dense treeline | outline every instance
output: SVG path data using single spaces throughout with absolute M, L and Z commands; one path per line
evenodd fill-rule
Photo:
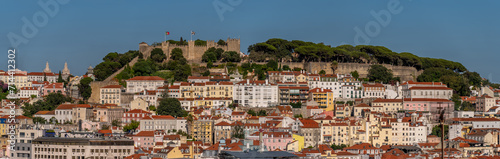
M 270 59 L 274 59 L 279 61 L 284 60 L 289 60 L 297 62 L 303 61 L 310 62 L 330 62 L 334 61 L 341 62 L 367 63 L 380 64 L 388 64 L 400 66 L 409 66 L 414 67 L 420 70 L 428 68 L 438 67 L 452 70 L 458 72 L 463 72 L 467 70 L 462 64 L 444 59 L 439 59 L 420 57 L 408 52 L 398 53 L 394 52 L 386 47 L 380 46 L 360 45 L 356 46 L 348 45 L 342 45 L 335 47 L 321 43 L 303 42 L 305 41 L 296 40 L 288 41 L 288 40 L 273 38 L 275 39 L 270 39 L 265 42 L 253 44 L 248 47 L 249 57 L 251 60 L 259 62 L 266 61 Z
M 129 79 L 135 76 L 158 76 L 163 78 L 169 81 L 175 80 L 176 81 L 186 81 L 187 77 L 191 75 L 191 67 L 183 56 L 182 50 L 178 48 L 172 50 L 171 54 L 170 59 L 167 63 L 163 63 L 166 59 L 166 55 L 161 49 L 157 48 L 152 51 L 150 57 L 146 59 L 139 59 L 137 63 L 132 66 L 126 65 L 123 71 L 119 73 L 116 77 L 120 83 L 122 85 L 126 86 L 124 80 Z
M 228 51 L 224 52 L 224 50 L 220 48 L 216 48 L 212 47 L 208 49 L 207 49 L 203 55 L 202 56 L 202 62 L 213 63 L 220 61 L 223 62 L 239 62 L 241 61 L 241 57 L 240 56 L 237 52 L 233 51 Z
M 131 50 L 127 52 L 122 54 L 115 52 L 109 53 L 103 58 L 103 62 L 102 62 L 95 66 L 94 71 L 94 75 L 96 76 L 96 80 L 100 81 L 104 80 L 112 74 L 120 69 L 126 65 L 133 59 L 138 56 L 142 56 L 142 55 L 139 51 L 135 50 Z
M 389 64 L 399 66 L 407 66 L 416 68 L 418 70 L 425 70 L 420 76 L 415 77 L 417 81 L 428 82 L 442 82 L 454 90 L 455 94 L 463 96 L 469 95 L 471 86 L 477 87 L 488 85 L 498 89 L 500 84 L 495 84 L 481 78 L 477 72 L 470 72 L 460 63 L 442 59 L 424 57 L 420 57 L 408 52 L 397 53 L 385 47 L 381 46 L 360 45 L 356 46 L 348 45 L 342 45 L 334 47 L 320 43 L 307 42 L 298 40 L 289 41 L 282 39 L 274 38 L 261 43 L 252 44 L 248 47 L 249 59 L 256 62 L 272 61 L 315 62 L 331 62 L 331 67 L 335 70 L 339 63 L 347 62 L 356 63 Z M 390 76 L 390 70 L 386 70 L 384 66 L 378 65 L 376 69 L 370 69 L 372 73 L 368 79 L 372 81 L 388 82 L 399 80 Z M 249 72 L 252 68 L 260 78 L 261 70 L 265 70 L 268 68 L 253 64 L 243 68 Z M 387 75 L 378 75 L 383 73 Z

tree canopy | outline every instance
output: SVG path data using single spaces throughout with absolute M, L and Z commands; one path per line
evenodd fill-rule
M 89 77 L 84 77 L 86 78 L 81 79 L 79 84 L 78 86 L 80 95 L 82 96 L 84 100 L 86 100 L 90 97 L 92 93 L 92 89 L 90 85 L 90 84 L 93 80 L 93 79 Z
M 370 70 L 369 68 L 368 73 L 367 77 L 368 77 L 370 81 L 376 81 L 380 82 L 389 83 L 389 81 L 393 80 L 393 76 L 392 71 L 388 69 L 382 65 L 371 65 Z
M 182 108 L 180 103 L 178 99 L 174 98 L 163 98 L 160 102 L 156 110 L 156 113 L 159 115 L 170 115 L 176 117 L 183 117 L 187 116 L 187 112 L 183 109 Z
M 127 52 L 122 54 L 115 52 L 108 53 L 103 59 L 103 62 L 102 62 L 95 66 L 94 71 L 94 75 L 96 76 L 96 80 L 101 81 L 105 79 L 109 76 L 123 67 L 128 63 L 134 58 L 143 54 L 136 50 L 131 50 Z
M 56 107 L 63 103 L 68 102 L 72 102 L 72 99 L 63 95 L 60 93 L 50 93 L 41 100 L 39 100 L 33 103 L 34 104 L 25 103 L 23 107 L 22 107 L 24 112 L 23 115 L 28 117 L 32 117 L 33 115 L 39 111 L 50 111 L 55 110 Z

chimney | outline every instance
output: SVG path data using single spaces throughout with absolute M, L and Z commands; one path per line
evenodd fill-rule
M 249 83 L 249 79 L 247 79 L 247 86 Z
M 268 79 L 265 80 L 266 85 L 268 85 Z

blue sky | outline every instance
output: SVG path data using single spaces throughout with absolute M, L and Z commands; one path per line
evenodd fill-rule
M 365 30 L 366 25 L 373 33 L 368 44 L 385 46 L 396 52 L 409 52 L 425 57 L 442 58 L 460 62 L 470 70 L 478 72 L 484 77 L 496 82 L 500 82 L 500 72 L 495 65 L 500 55 L 495 48 L 500 42 L 500 33 L 497 6 L 500 6 L 500 1 L 454 1 L 450 0 L 434 1 L 387 0 L 377 1 L 316 1 L 276 0 L 272 1 L 250 0 L 156 1 L 70 1 L 65 4 L 59 4 L 59 10 L 53 17 L 47 14 L 36 1 L 25 1 L 9 0 L 0 2 L 3 6 L 0 12 L 0 47 L 5 54 L 0 57 L 0 61 L 7 60 L 7 50 L 13 46 L 7 35 L 14 34 L 24 38 L 22 31 L 24 24 L 23 17 L 33 22 L 33 15 L 38 16 L 39 21 L 43 20 L 43 14 L 47 15 L 47 24 L 39 24 L 38 31 L 33 37 L 25 38 L 27 42 L 17 45 L 17 67 L 23 70 L 34 71 L 42 71 L 46 61 L 49 61 L 52 71 L 62 70 L 65 61 L 69 63 L 69 68 L 74 75 L 82 75 L 89 65 L 96 66 L 108 52 L 125 52 L 129 50 L 137 50 L 140 42 L 150 43 L 163 40 L 165 31 L 170 31 L 169 39 L 178 40 L 180 36 L 189 40 L 191 29 L 197 33 L 192 39 L 214 40 L 240 37 L 241 41 L 241 51 L 246 52 L 247 47 L 251 44 L 265 41 L 270 38 L 278 38 L 319 42 L 334 46 L 342 44 L 355 44 L 355 27 Z M 380 13 L 389 10 L 388 5 L 398 4 L 399 13 L 391 13 L 391 19 L 383 27 L 370 12 Z M 214 3 L 225 10 L 220 18 Z M 0 69 L 7 70 L 5 62 Z M 53 0 L 40 0 L 44 2 Z

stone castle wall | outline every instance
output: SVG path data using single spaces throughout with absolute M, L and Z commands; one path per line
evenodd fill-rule
M 168 42 L 162 42 L 162 46 L 149 46 L 148 44 L 144 43 L 139 44 L 139 50 L 142 54 L 143 52 L 144 57 L 149 57 L 151 51 L 155 48 L 161 48 L 166 55 L 168 59 L 169 59 L 171 51 L 176 48 L 180 48 L 183 52 L 183 56 L 191 63 L 200 63 L 203 55 L 205 51 L 212 47 L 216 48 L 220 48 L 224 50 L 225 51 L 235 51 L 239 53 L 240 51 L 240 40 L 238 39 L 232 39 L 228 38 L 226 41 L 226 45 L 218 45 L 215 41 L 211 40 L 208 40 L 206 46 L 202 45 L 195 45 L 194 41 L 188 41 L 188 45 L 183 45 L 171 44 Z
M 109 85 L 118 85 L 119 83 L 115 81 L 111 80 L 112 81 L 94 81 L 90 83 L 90 84 L 92 91 L 91 97 L 88 100 L 89 103 L 100 103 L 100 88 Z
M 295 67 L 306 69 L 309 73 L 319 73 L 322 69 L 328 74 L 334 73 L 331 67 L 331 63 L 327 62 L 304 62 L 306 63 L 298 62 L 286 62 L 281 65 L 288 65 L 292 69 Z M 416 78 L 423 72 L 422 70 L 418 71 L 415 67 L 401 66 L 395 66 L 387 64 L 381 64 L 386 68 L 390 69 L 395 77 L 400 77 L 402 81 L 416 80 Z M 344 74 L 348 74 L 351 72 L 356 70 L 359 74 L 361 78 L 366 78 L 368 74 L 368 71 L 372 64 L 356 63 L 339 63 L 335 73 Z

